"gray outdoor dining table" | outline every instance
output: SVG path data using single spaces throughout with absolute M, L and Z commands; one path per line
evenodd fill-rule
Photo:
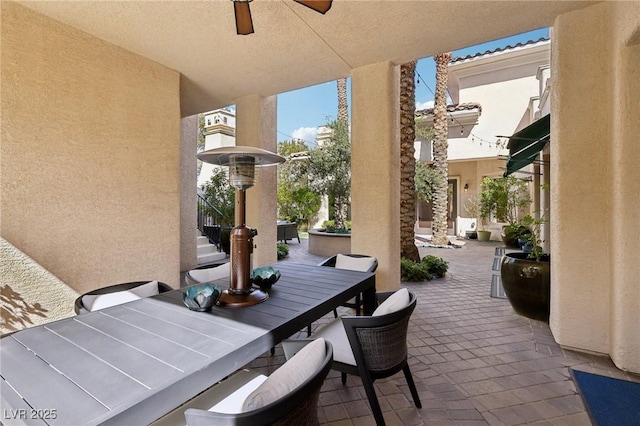
M 215 306 L 210 313 L 193 312 L 184 306 L 179 290 L 31 328 L 0 339 L 0 389 L 3 424 L 95 425 L 99 424 L 142 425 L 150 423 L 198 394 L 267 351 L 282 340 L 289 337 L 362 291 L 365 313 L 371 313 L 375 306 L 375 274 L 293 263 L 280 263 L 274 266 L 281 271 L 281 278 L 272 288 L 269 299 L 259 305 L 237 308 Z M 214 281 L 223 288 L 227 288 L 226 280 Z

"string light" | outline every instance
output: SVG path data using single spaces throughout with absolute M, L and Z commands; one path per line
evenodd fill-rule
M 495 144 L 495 148 L 500 149 L 504 149 L 507 141 L 499 138 L 495 141 L 493 141 L 482 138 L 470 131 L 469 130 L 468 136 L 471 136 L 472 143 L 478 142 L 481 148 L 483 146 L 483 142 L 487 144 L 489 148 L 492 148 Z M 464 136 L 466 128 L 455 117 L 452 112 L 447 111 L 447 113 L 450 117 L 451 123 L 456 124 L 461 127 L 461 135 Z M 424 80 L 416 69 L 417 81 L 419 85 L 421 79 L 423 84 L 435 98 L 435 94 L 428 84 L 426 84 Z M 447 90 L 448 96 L 452 99 L 451 93 Z
M 279 133 L 284 136 L 293 141 L 300 142 L 302 142 L 313 145 L 318 146 L 318 144 L 314 141 L 309 141 L 301 138 L 297 138 L 280 131 L 276 131 Z

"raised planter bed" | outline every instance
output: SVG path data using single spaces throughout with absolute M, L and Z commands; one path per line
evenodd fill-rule
M 351 253 L 351 234 L 339 233 L 331 233 L 315 229 L 308 231 L 309 235 L 309 242 L 308 249 L 309 253 L 317 255 L 329 257 L 341 253 Z

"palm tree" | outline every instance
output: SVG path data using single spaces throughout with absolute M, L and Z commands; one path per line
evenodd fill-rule
M 444 245 L 448 244 L 447 234 L 448 180 L 448 161 L 447 157 L 448 139 L 448 127 L 446 99 L 446 94 L 448 82 L 448 64 L 451 57 L 451 52 L 439 54 L 434 56 L 434 60 L 436 63 L 436 87 L 434 105 L 434 130 L 435 134 L 433 146 L 433 164 L 436 171 L 443 179 L 438 182 L 434 192 L 433 207 L 432 236 L 432 244 L 437 245 Z
M 337 80 L 338 100 L 338 113 L 337 117 L 338 121 L 342 121 L 343 122 L 348 123 L 348 114 L 347 99 L 346 78 L 342 78 Z
M 338 102 L 338 108 L 337 121 L 333 129 L 336 141 L 331 144 L 337 147 L 346 144 L 350 154 L 349 120 L 348 113 L 346 78 L 341 78 L 337 80 Z M 350 201 L 350 161 L 345 171 L 349 175 L 349 179 L 346 181 L 347 189 L 337 183 L 344 179 L 338 179 L 334 186 L 336 188 L 342 188 L 332 194 L 334 199 L 334 208 L 335 224 L 338 229 L 342 229 L 346 228 L 348 208 Z M 343 143 L 334 143 L 342 139 Z M 335 134 L 337 130 L 339 134 Z
M 420 261 L 418 250 L 415 244 L 415 236 L 414 229 L 416 218 L 416 198 L 414 177 L 416 164 L 414 155 L 415 127 L 415 76 L 416 60 L 401 65 L 400 86 L 400 167 L 401 171 L 400 206 L 400 220 L 401 256 L 416 262 Z

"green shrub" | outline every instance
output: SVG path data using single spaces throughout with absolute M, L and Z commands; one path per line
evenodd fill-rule
M 289 248 L 287 244 L 283 243 L 277 243 L 277 260 L 281 260 L 288 256 L 289 250 Z
M 327 230 L 336 230 L 335 221 L 333 220 L 327 220 L 323 222 L 322 227 L 323 228 L 324 228 Z M 345 223 L 347 227 L 347 229 L 351 229 L 351 221 L 347 220 Z
M 429 278 L 428 270 L 427 272 L 421 264 L 412 261 L 406 258 L 401 258 L 401 277 L 402 281 L 422 281 Z
M 431 255 L 427 255 L 421 260 L 421 264 L 425 265 L 430 274 L 435 278 L 443 278 L 448 270 L 448 262 L 447 262 L 441 258 Z
M 401 277 L 403 281 L 421 281 L 444 277 L 448 269 L 448 263 L 441 258 L 429 255 L 417 263 L 405 258 L 401 258 Z

